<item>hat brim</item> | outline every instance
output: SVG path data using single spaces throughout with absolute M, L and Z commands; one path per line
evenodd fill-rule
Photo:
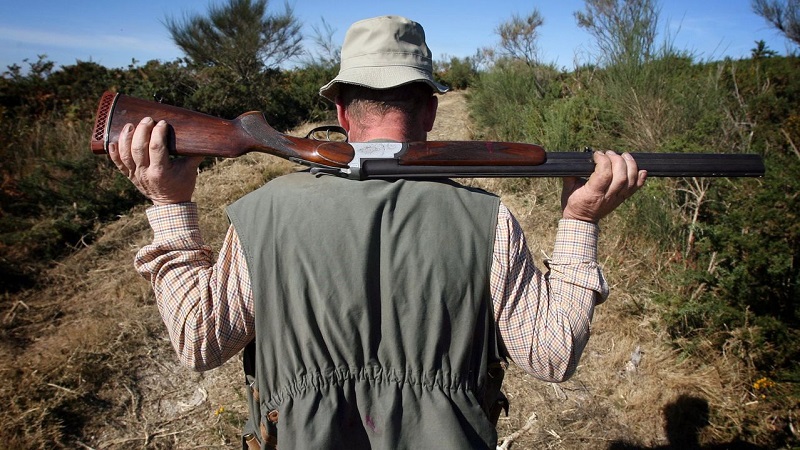
M 342 71 L 332 80 L 320 89 L 319 94 L 329 100 L 334 101 L 339 92 L 340 84 L 351 84 L 376 89 L 388 89 L 415 82 L 423 82 L 427 84 L 437 93 L 442 94 L 447 92 L 449 88 L 433 80 L 429 72 L 412 67 L 404 66 L 394 66 L 384 67 L 358 67 Z

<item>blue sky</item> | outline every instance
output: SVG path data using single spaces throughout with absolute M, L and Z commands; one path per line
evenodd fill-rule
M 13 63 L 26 67 L 22 60 L 35 61 L 41 53 L 59 65 L 69 65 L 79 61 L 93 61 L 110 68 L 127 67 L 135 58 L 140 64 L 153 59 L 171 61 L 183 55 L 172 42 L 163 23 L 166 17 L 182 18 L 187 15 L 204 14 L 210 5 L 226 1 L 150 0 L 141 3 L 101 0 L 29 0 L 22 2 L 1 1 L 0 6 L 0 73 Z M 348 26 L 356 20 L 384 14 L 399 14 L 420 22 L 425 28 L 435 58 L 472 56 L 478 48 L 494 45 L 499 41 L 494 29 L 515 14 L 525 15 L 537 7 L 544 18 L 539 44 L 542 60 L 566 68 L 591 60 L 594 49 L 591 37 L 576 25 L 574 12 L 584 8 L 583 0 L 536 1 L 504 0 L 481 1 L 475 0 L 402 1 L 370 0 L 341 1 L 289 0 L 309 37 L 313 25 L 321 26 L 323 18 L 335 30 L 334 41 L 340 43 Z M 750 0 L 660 0 L 659 30 L 663 36 L 670 36 L 677 48 L 692 52 L 698 60 L 748 57 L 757 40 L 764 40 L 769 48 L 783 55 L 793 50 L 792 45 L 751 10 Z M 270 11 L 282 11 L 284 2 L 271 0 Z

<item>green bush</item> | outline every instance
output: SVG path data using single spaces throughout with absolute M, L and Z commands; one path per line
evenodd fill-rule
M 104 90 L 115 90 L 146 98 L 165 94 L 177 99 L 188 76 L 180 76 L 180 65 L 151 62 L 142 67 L 110 70 L 93 63 L 80 62 L 54 71 L 53 64 L 41 57 L 26 70 L 18 66 L 9 67 L 0 79 L 0 281 L 0 292 L 31 286 L 41 270 L 81 245 L 90 243 L 95 237 L 100 222 L 111 220 L 143 200 L 132 185 L 106 159 L 93 155 L 87 148 L 99 97 Z
M 293 119 L 286 128 L 290 128 L 307 121 L 336 123 L 335 107 L 331 102 L 319 95 L 319 89 L 338 74 L 338 65 L 324 64 L 310 64 L 303 67 L 297 68 L 284 72 L 281 91 L 283 94 L 278 102 L 278 106 L 282 108 L 284 115 Z
M 99 98 L 103 91 L 110 90 L 145 99 L 159 101 L 230 119 L 250 110 L 262 111 L 272 126 L 279 130 L 286 130 L 308 120 L 333 120 L 332 105 L 318 95 L 318 88 L 334 76 L 337 68 L 334 64 L 314 64 L 287 71 L 266 70 L 254 76 L 251 83 L 236 83 L 237 77 L 230 71 L 220 67 L 194 67 L 179 61 L 164 63 L 152 61 L 140 66 L 133 61 L 127 69 L 108 69 L 93 62 L 81 62 L 59 68 L 42 56 L 24 68 L 18 65 L 10 66 L 0 78 L 0 281 L 0 292 L 31 286 L 41 269 L 81 245 L 90 243 L 94 238 L 100 222 L 110 220 L 144 200 L 106 159 L 89 153 L 88 142 Z
M 787 380 L 800 379 L 798 330 L 800 325 L 800 224 L 798 196 L 800 189 L 800 116 L 795 109 L 800 102 L 800 60 L 795 57 L 695 63 L 685 55 L 666 52 L 662 56 L 626 67 L 581 68 L 571 73 L 544 76 L 533 67 L 507 60 L 481 74 L 470 93 L 470 108 L 483 133 L 491 138 L 542 143 L 551 149 L 568 149 L 584 145 L 628 151 L 759 153 L 765 156 L 768 174 L 762 179 L 651 180 L 643 191 L 623 207 L 623 229 L 655 241 L 669 258 L 662 292 L 653 296 L 672 337 L 687 351 L 709 343 L 720 352 L 736 341 L 739 351 L 734 353 L 757 372 Z
M 721 97 L 716 110 L 705 115 L 706 121 L 699 121 L 696 128 L 683 134 L 686 140 L 702 148 L 712 148 L 716 142 L 719 150 L 760 152 L 765 155 L 767 173 L 763 180 L 716 180 L 709 185 L 694 229 L 696 240 L 670 280 L 673 289 L 659 296 L 662 303 L 666 325 L 672 336 L 690 351 L 697 342 L 708 342 L 720 351 L 727 347 L 728 354 L 739 357 L 758 373 L 765 374 L 776 380 L 791 383 L 800 379 L 800 331 L 800 306 L 796 301 L 800 296 L 800 203 L 796 194 L 800 188 L 800 156 L 793 145 L 800 140 L 800 128 L 793 108 L 800 100 L 800 83 L 788 75 L 799 69 L 797 58 L 770 58 L 750 61 L 725 61 L 712 68 L 719 91 L 728 93 Z M 730 351 L 733 342 L 737 352 Z
M 437 81 L 452 89 L 459 90 L 468 89 L 478 76 L 477 68 L 472 58 L 467 57 L 465 58 L 452 57 L 448 60 L 436 61 L 434 70 Z
M 561 95 L 561 81 L 555 69 L 549 66 L 532 66 L 516 60 L 505 60 L 497 63 L 490 71 L 481 73 L 475 84 L 475 88 L 470 94 L 470 112 L 488 138 L 511 141 L 532 142 L 548 145 L 547 136 L 543 135 L 544 124 L 547 119 L 548 108 Z
M 119 174 L 104 158 L 98 158 L 87 151 L 82 155 L 76 158 L 43 160 L 37 169 L 20 179 L 13 192 L 5 191 L 0 192 L 4 212 L 0 219 L 0 291 L 12 291 L 22 287 L 30 286 L 40 270 L 81 246 L 91 244 L 96 237 L 98 223 L 111 220 L 120 213 L 141 202 L 142 198 L 130 182 Z

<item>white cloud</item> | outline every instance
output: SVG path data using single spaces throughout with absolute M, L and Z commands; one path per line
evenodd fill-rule
M 152 52 L 174 52 L 174 47 L 169 39 L 163 36 L 143 38 L 132 36 L 113 34 L 79 34 L 58 32 L 26 28 L 19 28 L 0 25 L 0 41 L 10 41 L 18 44 L 40 46 L 86 50 L 109 50 L 126 51 L 130 50 Z

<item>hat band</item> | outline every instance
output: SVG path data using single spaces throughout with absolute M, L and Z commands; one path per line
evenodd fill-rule
M 348 57 L 347 59 L 342 58 L 341 65 L 341 70 L 346 70 L 363 67 L 390 66 L 404 66 L 417 68 L 428 72 L 432 72 L 432 65 L 431 60 L 416 53 L 404 52 L 380 52 Z

